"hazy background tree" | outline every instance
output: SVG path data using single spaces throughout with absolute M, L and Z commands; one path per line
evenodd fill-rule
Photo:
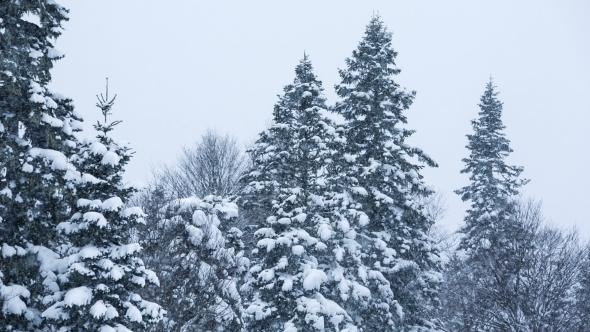
M 223 135 L 209 128 L 202 136 L 200 140 L 191 147 L 183 147 L 181 154 L 175 162 L 164 165 L 159 169 L 153 170 L 154 182 L 165 190 L 172 196 L 179 198 L 192 196 L 203 197 L 210 195 L 226 197 L 235 195 L 239 192 L 241 187 L 238 180 L 244 173 L 248 165 L 248 158 L 234 137 L 227 134 Z
M 447 211 L 446 199 L 444 194 L 440 192 L 436 192 L 428 197 L 418 197 L 423 208 L 425 216 L 432 222 L 427 234 L 433 239 L 435 245 L 437 245 L 444 263 L 448 263 L 451 258 L 455 253 L 460 241 L 460 234 L 454 231 L 442 221 L 445 219 Z
M 504 249 L 512 254 L 519 263 L 509 276 L 502 275 L 502 268 L 483 270 L 462 251 L 455 252 L 447 266 L 441 297 L 443 303 L 440 313 L 440 317 L 447 331 L 507 331 L 556 332 L 575 331 L 583 326 L 579 309 L 585 303 L 576 298 L 576 292 L 582 282 L 586 258 L 584 249 L 576 230 L 562 230 L 548 223 L 543 217 L 540 203 L 525 199 L 516 205 L 516 219 L 522 225 L 521 232 L 513 232 L 506 241 L 507 245 Z M 503 265 L 504 261 L 491 261 L 496 265 Z
M 194 145 L 190 147 L 185 146 L 176 160 L 153 168 L 152 177 L 145 189 L 134 198 L 134 202 L 147 211 L 152 211 L 155 207 L 149 205 L 155 203 L 153 194 L 157 194 L 159 202 L 195 196 L 201 198 L 211 195 L 227 198 L 232 196 L 236 203 L 241 203 L 238 195 L 243 187 L 239 180 L 242 175 L 246 172 L 251 162 L 250 156 L 244 152 L 245 147 L 229 134 L 222 134 L 209 128 Z M 252 239 L 251 232 L 245 232 L 249 224 L 248 213 L 240 213 L 235 222 L 236 227 L 244 232 L 243 241 L 250 244 Z
M 590 244 L 587 242 L 585 250 L 579 286 L 576 293 L 577 304 L 577 315 L 579 318 L 578 328 L 577 328 L 576 332 L 584 332 L 586 327 L 590 326 Z
M 523 316 L 523 324 L 527 331 L 560 332 L 575 331 L 581 322 L 577 314 L 577 307 L 584 304 L 576 302 L 575 294 L 577 286 L 581 280 L 581 275 L 584 262 L 584 249 L 576 230 L 563 230 L 546 223 L 537 224 L 536 220 L 543 219 L 533 215 L 532 219 L 526 215 L 520 217 L 525 221 L 533 236 L 533 245 L 525 248 L 526 252 L 523 256 L 523 267 L 520 280 L 519 300 L 519 306 Z M 521 209 L 522 213 L 534 212 L 540 214 L 540 205 L 528 202 L 531 206 L 525 206 Z
M 521 221 L 517 219 L 517 197 L 520 187 L 528 182 L 519 178 L 524 168 L 505 164 L 505 159 L 512 151 L 503 131 L 505 127 L 502 121 L 503 104 L 497 97 L 498 93 L 490 79 L 480 100 L 478 118 L 472 121 L 473 134 L 467 134 L 469 157 L 462 159 L 466 166 L 460 171 L 469 175 L 470 184 L 455 191 L 465 201 L 470 201 L 470 206 L 465 215 L 465 225 L 459 230 L 463 234 L 459 248 L 466 253 L 465 261 L 453 260 L 449 273 L 456 273 L 456 277 L 470 287 L 455 291 L 462 296 L 455 299 L 461 303 L 471 299 L 473 303 L 464 305 L 458 316 L 463 323 L 458 325 L 462 330 L 475 330 L 492 327 L 501 330 L 520 324 L 521 315 L 513 300 L 518 296 L 517 290 L 524 251 L 522 247 L 532 245 L 531 236 Z M 471 294 L 461 294 L 471 289 L 477 293 Z M 489 295 L 487 290 L 493 290 Z

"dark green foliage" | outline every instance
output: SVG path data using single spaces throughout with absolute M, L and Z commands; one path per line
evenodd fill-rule
M 386 284 L 376 278 L 370 289 L 374 300 L 366 307 L 360 307 L 359 316 L 366 320 L 362 324 L 368 330 L 396 331 L 409 329 L 428 330 L 434 328 L 429 314 L 437 304 L 437 291 L 440 280 L 440 268 L 438 251 L 427 234 L 432 222 L 426 217 L 421 201 L 433 192 L 425 185 L 419 172 L 425 165 L 436 166 L 435 162 L 419 149 L 408 145 L 404 142 L 414 132 L 403 127 L 407 122 L 404 113 L 412 103 L 416 93 L 403 90 L 393 79 L 400 72 L 395 63 L 396 54 L 391 45 L 391 35 L 379 17 L 374 17 L 368 25 L 363 39 L 350 58 L 346 59 L 347 68 L 340 71 L 341 83 L 335 87 L 340 100 L 333 109 L 345 118 L 344 133 L 347 142 L 343 147 L 342 165 L 341 169 L 345 191 L 343 206 L 347 208 L 343 213 L 355 224 L 362 247 L 362 264 L 372 269 L 369 274 L 377 273 L 385 278 Z
M 468 136 L 470 156 L 464 160 L 466 167 L 460 172 L 469 174 L 471 183 L 455 192 L 471 202 L 465 218 L 465 226 L 460 230 L 464 235 L 459 247 L 467 256 L 453 259 L 446 275 L 446 282 L 443 293 L 442 319 L 450 331 L 570 331 L 575 329 L 577 322 L 575 315 L 575 299 L 571 296 L 577 284 L 580 271 L 580 252 L 579 241 L 575 232 L 566 233 L 544 225 L 540 205 L 518 201 L 519 188 L 529 181 L 518 178 L 524 168 L 507 165 L 504 160 L 512 151 L 503 132 L 504 126 L 501 119 L 502 106 L 491 80 L 481 98 L 479 118 L 471 122 L 475 133 Z
M 520 226 L 514 224 L 515 206 L 514 199 L 517 195 L 520 187 L 529 181 L 518 179 L 524 168 L 507 165 L 504 160 L 512 151 L 503 131 L 505 127 L 501 121 L 502 104 L 497 98 L 498 93 L 494 91 L 492 80 L 486 85 L 486 92 L 481 96 L 479 119 L 471 121 L 475 134 L 467 135 L 469 142 L 467 146 L 470 152 L 469 158 L 462 159 L 466 167 L 460 172 L 470 174 L 470 184 L 456 191 L 461 196 L 462 200 L 471 202 L 471 207 L 467 212 L 465 219 L 466 224 L 460 231 L 466 235 L 460 247 L 467 250 L 477 250 L 483 247 L 503 246 L 504 236 Z
M 158 277 L 151 271 L 146 269 L 138 254 L 141 249 L 138 243 L 130 243 L 132 232 L 137 223 L 143 223 L 144 215 L 140 208 L 127 206 L 129 199 L 136 189 L 123 183 L 124 168 L 131 158 L 131 150 L 125 142 L 115 142 L 108 134 L 121 121 L 107 122 L 115 99 L 109 100 L 107 87 L 107 95 L 99 97 L 98 105 L 104 116 L 104 123 L 98 122 L 94 127 L 99 133 L 96 140 L 87 141 L 79 145 L 78 153 L 72 160 L 82 174 L 81 179 L 76 186 L 78 200 L 73 210 L 73 215 L 69 221 L 60 223 L 57 228 L 63 233 L 67 268 L 59 276 L 61 291 L 45 302 L 52 304 L 42 315 L 64 331 L 94 330 L 126 327 L 132 330 L 144 329 L 146 325 L 161 320 L 162 312 L 158 305 L 142 299 L 137 291 L 148 283 L 159 284 Z
M 16 331 L 30 331 L 43 328 L 41 313 L 44 308 L 43 297 L 52 296 L 56 289 L 53 261 L 59 257 L 58 237 L 55 227 L 70 217 L 74 182 L 79 175 L 68 161 L 77 144 L 72 132 L 79 131 L 81 119 L 75 114 L 70 100 L 46 88 L 51 79 L 50 71 L 54 62 L 62 57 L 54 47 L 54 40 L 60 36 L 63 22 L 67 20 L 67 10 L 53 1 L 46 0 L 28 1 L 5 0 L 0 3 L 0 242 L 3 246 L 3 254 L 0 258 L 0 307 L 4 308 L 0 314 L 5 329 Z
M 472 121 L 474 133 L 467 136 L 469 141 L 467 148 L 470 152 L 469 158 L 462 159 L 466 167 L 460 172 L 469 174 L 471 184 L 455 191 L 465 201 L 471 201 L 471 206 L 465 217 L 465 224 L 460 231 L 464 234 L 459 247 L 467 251 L 466 261 L 455 264 L 455 268 L 449 271 L 446 301 L 455 301 L 462 297 L 459 314 L 460 320 L 454 322 L 454 329 L 467 330 L 475 328 L 487 330 L 496 324 L 501 324 L 507 318 L 498 319 L 500 312 L 515 314 L 513 306 L 516 302 L 515 287 L 519 282 L 523 259 L 532 244 L 532 234 L 517 217 L 517 199 L 518 189 L 529 181 L 518 179 L 524 168 L 506 165 L 504 160 L 512 151 L 503 131 L 505 127 L 501 120 L 502 104 L 497 98 L 497 93 L 491 79 L 480 101 L 479 118 Z M 465 289 L 464 284 L 472 285 Z
M 336 254 L 343 244 L 344 233 L 338 227 L 329 203 L 330 174 L 329 170 L 337 137 L 333 123 L 321 113 L 327 111 L 321 83 L 315 76 L 310 60 L 306 55 L 296 68 L 294 84 L 287 85 L 274 108 L 273 123 L 268 130 L 263 132 L 250 152 L 253 160 L 253 170 L 242 178 L 247 187 L 244 197 L 246 209 L 255 210 L 260 219 L 256 220 L 257 226 L 257 244 L 252 256 L 253 262 L 246 290 L 250 291 L 250 303 L 246 310 L 246 322 L 248 331 L 307 331 L 313 329 L 323 329 L 327 331 L 346 330 L 352 327 L 352 319 L 343 308 L 343 304 L 351 293 L 347 290 L 339 290 L 339 282 L 346 283 Z

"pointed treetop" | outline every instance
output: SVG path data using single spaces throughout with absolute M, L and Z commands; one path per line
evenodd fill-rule
M 505 127 L 501 119 L 503 104 L 498 98 L 491 77 L 480 100 L 478 118 L 472 121 L 473 134 L 467 135 L 468 143 L 467 148 L 470 152 L 469 157 L 462 160 L 466 165 L 460 172 L 469 175 L 471 183 L 455 191 L 463 201 L 471 200 L 471 206 L 465 217 L 465 225 L 461 231 L 467 236 L 462 240 L 461 248 L 470 250 L 485 249 L 489 247 L 486 243 L 493 243 L 493 239 L 502 239 L 504 232 L 510 232 L 514 224 L 516 213 L 514 199 L 519 193 L 519 189 L 530 180 L 520 178 L 524 167 L 507 165 L 505 159 L 513 151 L 510 147 L 510 142 L 503 131 Z
M 108 78 L 106 78 L 106 91 L 105 95 L 101 94 L 96 96 L 98 101 L 96 105 L 101 111 L 104 117 L 104 123 L 102 124 L 99 122 L 94 126 L 97 131 L 102 132 L 102 137 L 106 138 L 108 132 L 113 130 L 116 125 L 120 124 L 123 120 L 117 120 L 110 123 L 107 122 L 108 115 L 113 114 L 110 112 L 114 104 L 117 94 L 111 99 L 109 99 L 108 90 Z
M 373 15 L 369 23 L 366 27 L 365 34 L 365 39 L 370 39 L 378 36 L 378 37 L 382 38 L 391 42 L 391 38 L 392 34 L 387 28 L 381 17 L 378 13 L 377 15 Z
M 407 119 L 403 113 L 412 103 L 416 92 L 403 90 L 394 79 L 401 71 L 396 65 L 395 60 L 397 53 L 392 46 L 392 36 L 379 16 L 374 16 L 366 27 L 365 35 L 356 49 L 352 52 L 352 56 L 346 59 L 346 69 L 340 69 L 339 73 L 342 80 L 340 84 L 336 85 L 336 91 L 341 100 L 337 102 L 334 111 L 340 114 L 347 120 L 353 120 L 359 118 L 363 119 L 368 116 L 386 117 L 393 126 L 399 122 L 406 123 Z M 382 127 L 382 121 L 374 121 L 376 126 Z
M 317 79 L 313 71 L 313 67 L 310 60 L 309 55 L 304 52 L 304 57 L 300 61 L 295 70 L 296 76 L 294 83 L 295 85 L 300 84 L 310 83 L 312 82 L 317 83 Z
M 486 86 L 485 93 L 481 96 L 479 105 L 480 109 L 479 113 L 480 117 L 474 124 L 477 128 L 473 129 L 488 131 L 492 132 L 501 137 L 505 136 L 501 131 L 506 128 L 501 121 L 501 117 L 503 108 L 503 104 L 497 97 L 499 92 L 495 91 L 496 87 L 493 83 L 492 76 Z M 512 152 L 512 150 L 508 148 L 508 152 Z

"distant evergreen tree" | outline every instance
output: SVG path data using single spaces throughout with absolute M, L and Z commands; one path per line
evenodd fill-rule
M 311 63 L 306 55 L 296 68 L 294 84 L 287 85 L 274 108 L 273 125 L 262 133 L 250 152 L 253 160 L 253 170 L 242 179 L 247 184 L 246 203 L 259 209 L 264 217 L 257 221 L 258 228 L 254 235 L 259 239 L 251 257 L 253 261 L 246 290 L 250 292 L 250 302 L 245 310 L 246 331 L 357 331 L 351 318 L 341 306 L 341 293 L 349 294 L 359 290 L 341 290 L 339 286 L 348 287 L 337 262 L 339 247 L 344 247 L 344 227 L 338 229 L 330 214 L 327 199 L 328 178 L 327 169 L 332 160 L 334 142 L 337 138 L 333 123 L 321 113 L 327 111 L 321 82 L 314 75 Z
M 346 61 L 347 68 L 340 71 L 341 83 L 335 86 L 339 99 L 333 110 L 345 118 L 344 131 L 346 142 L 343 148 L 342 164 L 341 168 L 345 193 L 342 200 L 343 214 L 350 222 L 351 227 L 357 234 L 355 238 L 361 243 L 362 263 L 368 270 L 359 269 L 354 277 L 369 285 L 370 297 L 350 307 L 359 326 L 364 326 L 363 331 L 427 331 L 435 328 L 430 316 L 432 309 L 437 303 L 437 295 L 441 276 L 438 250 L 427 233 L 433 222 L 426 216 L 422 203 L 426 197 L 432 194 L 432 190 L 425 186 L 419 173 L 425 164 L 433 167 L 437 164 L 419 149 L 406 144 L 405 140 L 415 132 L 401 127 L 408 121 L 403 113 L 413 102 L 415 92 L 408 92 L 393 80 L 400 72 L 395 63 L 396 53 L 391 46 L 392 36 L 378 16 L 372 18 L 358 47 Z
M 461 248 L 471 251 L 501 245 L 507 239 L 512 227 L 519 227 L 515 224 L 516 206 L 515 198 L 518 194 L 518 189 L 529 181 L 518 178 L 524 168 L 507 165 L 504 160 L 512 151 L 509 145 L 509 141 L 502 132 L 505 127 L 501 121 L 502 104 L 497 98 L 498 93 L 494 91 L 494 83 L 490 80 L 481 98 L 479 119 L 472 121 L 474 134 L 467 136 L 469 141 L 467 148 L 470 152 L 469 158 L 462 159 L 466 166 L 460 173 L 469 173 L 471 184 L 456 191 L 463 201 L 471 201 L 471 207 L 467 212 L 465 219 L 466 224 L 461 230 L 465 235 L 461 244 Z
M 527 227 L 518 215 L 518 189 L 529 181 L 518 178 L 524 168 L 507 165 L 504 160 L 512 150 L 509 146 L 509 141 L 503 132 L 504 126 L 501 119 L 502 104 L 498 99 L 491 79 L 480 101 L 479 119 L 472 121 L 474 133 L 468 136 L 469 158 L 462 159 L 466 166 L 461 172 L 470 174 L 470 184 L 456 191 L 464 201 L 470 201 L 471 205 L 465 216 L 465 224 L 460 231 L 464 235 L 458 248 L 465 250 L 467 257 L 460 265 L 459 269 L 448 275 L 446 289 L 459 287 L 460 291 L 445 292 L 445 303 L 454 303 L 459 305 L 449 314 L 463 317 L 446 323 L 453 331 L 470 331 L 475 328 L 485 331 L 494 331 L 510 329 L 520 330 L 525 326 L 522 300 L 523 284 L 522 280 L 528 254 L 533 250 L 533 227 Z
M 149 283 L 159 284 L 155 273 L 146 269 L 143 262 L 138 256 L 141 249 L 139 243 L 129 243 L 133 227 L 138 223 L 142 223 L 144 214 L 140 208 L 126 206 L 127 202 L 136 189 L 123 183 L 124 166 L 130 161 L 132 153 L 126 142 L 116 142 L 108 135 L 120 121 L 109 122 L 108 118 L 115 99 L 109 100 L 107 84 L 107 94 L 99 98 L 97 105 L 101 110 L 104 117 L 104 123 L 98 122 L 93 127 L 99 132 L 97 139 L 87 141 L 80 145 L 78 152 L 73 161 L 82 173 L 81 180 L 76 187 L 78 199 L 70 220 L 59 224 L 58 229 L 64 234 L 65 242 L 69 247 L 66 253 L 67 270 L 59 276 L 61 291 L 51 298 L 46 298 L 44 302 L 52 304 L 42 315 L 53 322 L 62 331 L 112 331 L 145 330 L 145 325 L 160 320 L 163 313 L 159 305 L 142 299 L 137 290 Z
M 47 86 L 51 80 L 50 72 L 54 62 L 63 56 L 54 48 L 54 41 L 62 34 L 62 22 L 67 21 L 67 10 L 52 0 L 21 1 L 17 0 L 2 0 L 0 4 L 0 243 L 2 250 L 0 257 L 0 324 L 5 331 L 40 331 L 44 329 L 41 313 L 44 307 L 44 297 L 53 295 L 58 289 L 56 282 L 57 260 L 60 256 L 56 226 L 70 217 L 73 185 L 80 176 L 68 160 L 77 144 L 72 132 L 79 131 L 81 118 L 74 112 L 71 100 L 49 90 Z

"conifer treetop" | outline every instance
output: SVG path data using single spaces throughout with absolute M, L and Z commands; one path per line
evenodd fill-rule
M 279 101 L 275 106 L 274 113 L 274 119 L 275 123 L 282 123 L 281 115 L 285 114 L 289 114 L 294 117 L 300 116 L 296 112 L 317 111 L 320 109 L 326 109 L 325 101 L 326 101 L 323 91 L 322 84 L 317 78 L 313 71 L 313 67 L 308 55 L 306 53 L 295 69 L 295 77 L 293 83 L 284 87 L 284 96 L 279 96 Z
M 108 78 L 106 78 L 106 85 L 105 94 L 101 94 L 96 96 L 98 101 L 97 100 L 96 106 L 100 109 L 102 114 L 104 118 L 104 122 L 101 124 L 99 120 L 94 126 L 95 130 L 102 133 L 98 137 L 102 140 L 106 140 L 108 132 L 114 130 L 114 127 L 122 122 L 122 120 L 116 120 L 112 122 L 108 123 L 108 116 L 112 115 L 111 111 L 117 96 L 116 94 L 112 99 L 109 99 Z
M 401 112 L 409 107 L 413 101 L 415 92 L 404 92 L 392 78 L 402 71 L 396 67 L 395 59 L 398 53 L 392 48 L 392 33 L 388 31 L 379 16 L 374 16 L 366 28 L 365 34 L 357 49 L 353 51 L 352 56 L 345 60 L 348 69 L 339 70 L 342 82 L 335 87 L 338 95 L 343 98 L 347 98 L 352 105 L 345 105 L 344 102 L 337 103 L 335 111 L 343 115 L 348 120 L 364 115 L 376 108 L 384 107 L 391 111 L 396 120 L 406 123 L 407 119 Z M 368 100 L 374 101 L 374 105 L 366 105 Z
M 304 138 L 312 132 L 325 130 L 327 134 L 334 134 L 334 126 L 332 122 L 321 114 L 321 110 L 327 110 L 322 85 L 313 72 L 313 67 L 309 58 L 306 53 L 303 58 L 296 67 L 293 83 L 285 86 L 283 95 L 278 96 L 279 100 L 275 105 L 273 111 L 273 122 L 270 127 L 262 132 L 253 147 L 248 150 L 257 166 L 255 170 L 246 175 L 240 180 L 250 188 L 257 191 L 264 190 L 272 190 L 282 186 L 278 181 L 292 180 L 285 173 L 292 174 L 297 166 L 295 162 L 296 152 L 305 147 L 300 144 Z M 310 158 L 316 157 L 319 152 L 317 147 L 309 151 Z M 249 199 L 257 199 L 255 195 Z
M 392 35 L 378 16 L 374 16 L 366 28 L 365 34 L 358 47 L 346 61 L 347 68 L 340 70 L 341 83 L 335 86 L 339 99 L 333 110 L 343 116 L 346 121 L 340 130 L 346 140 L 337 158 L 337 167 L 344 194 L 335 196 L 343 201 L 341 215 L 345 217 L 356 233 L 359 242 L 360 264 L 368 274 L 380 277 L 368 279 L 365 284 L 370 294 L 363 304 L 350 307 L 353 316 L 363 317 L 363 328 L 384 331 L 417 330 L 428 330 L 434 326 L 428 312 L 436 306 L 438 285 L 441 281 L 438 249 L 427 233 L 433 222 L 425 214 L 422 201 L 434 191 L 424 183 L 420 170 L 427 165 L 433 167 L 437 164 L 419 148 L 410 146 L 404 141 L 415 132 L 404 127 L 407 122 L 404 112 L 412 105 L 415 94 L 400 87 L 394 78 L 400 71 L 396 66 L 395 59 L 397 55 L 392 46 Z M 360 280 L 364 280 L 364 276 L 359 274 Z
M 407 119 L 403 112 L 411 106 L 416 95 L 416 91 L 408 91 L 393 80 L 401 71 L 396 65 L 395 60 L 397 53 L 392 46 L 392 36 L 379 16 L 374 16 L 366 28 L 365 34 L 358 47 L 346 61 L 347 68 L 338 70 L 342 81 L 334 87 L 340 99 L 332 110 L 340 114 L 348 121 L 347 138 L 352 149 L 366 149 L 366 157 L 378 159 L 391 154 L 396 150 L 395 154 L 402 154 L 410 156 L 417 156 L 419 160 L 432 167 L 437 167 L 436 163 L 420 149 L 408 146 L 405 142 L 406 138 L 412 135 L 415 131 L 400 126 L 407 123 Z M 382 142 L 387 146 L 371 146 L 376 142 Z M 422 165 L 415 165 L 417 171 Z
M 503 107 L 503 103 L 497 98 L 498 94 L 491 78 L 478 104 L 480 108 L 478 119 L 472 120 L 473 134 L 467 135 L 468 143 L 467 148 L 470 152 L 469 157 L 462 160 L 466 165 L 460 172 L 469 174 L 470 184 L 455 191 L 465 201 L 471 201 L 471 206 L 465 218 L 466 224 L 462 231 L 468 236 L 464 241 L 463 246 L 472 247 L 482 239 L 488 239 L 502 223 L 511 221 L 514 216 L 514 197 L 518 195 L 520 188 L 530 180 L 520 178 L 523 167 L 507 165 L 504 159 L 513 151 L 503 131 L 505 127 L 501 119 Z
M 77 200 L 70 219 L 57 225 L 68 247 L 64 261 L 68 268 L 57 277 L 60 289 L 51 299 L 47 298 L 44 303 L 49 306 L 42 314 L 44 318 L 59 327 L 60 331 L 98 330 L 105 331 L 145 330 L 146 326 L 162 319 L 163 311 L 159 304 L 144 300 L 137 292 L 148 283 L 159 285 L 159 281 L 154 272 L 146 268 L 139 256 L 142 247 L 137 243 L 131 243 L 133 228 L 138 224 L 143 224 L 145 215 L 141 208 L 128 205 L 129 199 L 136 189 L 123 183 L 124 168 L 131 158 L 131 149 L 125 142 L 116 142 L 106 134 L 120 121 L 108 122 L 108 116 L 115 100 L 109 99 L 107 94 L 96 103 L 105 118 L 105 124 L 99 122 L 94 126 L 98 133 L 96 138 L 78 144 L 77 153 L 72 159 L 82 175 L 82 180 L 76 183 Z
M 344 236 L 323 214 L 326 166 L 332 154 L 331 143 L 335 138 L 335 130 L 331 121 L 324 117 L 320 111 L 327 111 L 321 83 L 314 74 L 309 58 L 306 53 L 295 69 L 295 78 L 292 84 L 287 85 L 274 108 L 274 122 L 268 130 L 264 131 L 252 149 L 254 167 L 252 172 L 244 178 L 248 185 L 258 191 L 262 212 L 255 235 L 258 239 L 253 254 L 248 287 L 253 290 L 252 298 L 246 310 L 245 319 L 248 331 L 287 331 L 292 332 L 314 330 L 339 331 L 354 331 L 353 320 L 341 305 L 343 301 L 336 294 L 340 293 L 337 282 L 328 279 L 337 272 L 334 260 L 337 242 Z M 269 196 L 259 194 L 262 188 L 268 189 Z M 349 296 L 348 286 L 344 286 L 343 297 Z

